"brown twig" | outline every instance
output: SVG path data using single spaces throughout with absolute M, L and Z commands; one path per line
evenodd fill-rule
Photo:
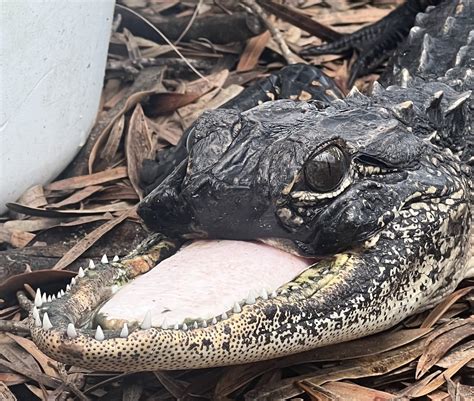
M 294 64 L 300 61 L 291 51 L 285 41 L 279 30 L 269 21 L 269 17 L 259 4 L 257 4 L 255 0 L 241 0 L 241 3 L 250 9 L 263 20 L 271 34 L 273 39 L 279 46 L 283 56 L 288 64 Z
M 183 31 L 173 44 L 178 45 L 184 37 L 189 30 L 193 24 L 198 14 L 200 7 L 202 6 L 203 0 L 199 0 L 198 4 L 196 6 L 192 16 L 189 22 Z
M 0 332 L 7 332 L 21 335 L 30 333 L 30 330 L 28 326 L 24 323 L 11 320 L 0 320 Z
M 24 291 L 17 291 L 16 295 L 17 297 L 18 302 L 21 308 L 26 311 L 30 311 L 33 306 L 33 302 L 28 298 Z
M 265 9 L 279 18 L 292 24 L 307 32 L 313 36 L 317 37 L 325 41 L 330 42 L 340 39 L 343 35 L 340 33 L 316 21 L 310 17 L 284 4 L 278 4 L 268 0 L 259 0 L 259 4 Z

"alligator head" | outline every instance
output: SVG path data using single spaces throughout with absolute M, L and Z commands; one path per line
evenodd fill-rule
M 469 171 L 455 154 L 430 143 L 428 137 L 434 125 L 417 115 L 418 106 L 409 103 L 391 104 L 386 90 L 383 105 L 359 95 L 327 106 L 317 102 L 276 101 L 244 112 L 221 110 L 205 113 L 195 125 L 188 142 L 189 155 L 163 183 L 140 204 L 139 213 L 150 228 L 178 241 L 156 236 L 124 260 L 81 271 L 72 288 L 60 298 L 46 303 L 39 293 L 31 318 L 33 340 L 50 356 L 66 363 L 106 370 L 131 370 L 196 368 L 248 362 L 284 355 L 373 333 L 388 328 L 414 312 L 430 305 L 452 290 L 467 273 L 470 221 Z M 139 278 L 184 241 L 199 238 L 204 239 L 184 248 Z M 408 125 L 400 116 L 414 107 L 415 116 Z M 428 90 L 435 98 L 437 86 Z M 400 93 L 393 91 L 394 100 L 399 100 Z M 428 100 L 422 96 L 419 105 Z

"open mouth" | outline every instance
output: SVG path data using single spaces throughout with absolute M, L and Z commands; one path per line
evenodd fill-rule
M 245 305 L 252 305 L 259 299 L 267 299 L 276 296 L 278 289 L 298 276 L 314 263 L 314 260 L 293 255 L 273 247 L 257 242 L 226 240 L 209 241 L 199 240 L 183 246 L 176 254 L 164 260 L 155 268 L 120 288 L 100 309 L 96 315 L 95 322 L 106 329 L 120 330 L 126 322 L 130 329 L 141 325 L 160 328 L 181 329 L 205 327 L 233 313 L 239 313 Z
M 310 323 L 319 316 L 316 305 L 323 305 L 323 318 L 327 319 L 324 299 L 331 299 L 323 294 L 330 287 L 339 283 L 338 277 L 352 267 L 351 256 L 343 254 L 317 261 L 297 256 L 259 242 L 226 240 L 199 240 L 184 246 L 175 254 L 177 243 L 158 234 L 154 234 L 122 261 L 103 262 L 80 272 L 66 289 L 53 298 L 38 291 L 30 318 L 30 329 L 35 343 L 48 355 L 64 363 L 91 368 L 116 371 L 199 368 L 249 362 L 310 349 L 322 343 L 322 333 L 306 338 L 308 332 L 316 334 Z M 329 341 L 339 341 L 354 333 L 340 333 Z

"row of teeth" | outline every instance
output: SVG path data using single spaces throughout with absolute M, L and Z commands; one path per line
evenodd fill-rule
M 145 330 L 155 327 L 163 330 L 170 329 L 187 331 L 189 329 L 196 329 L 200 327 L 204 328 L 208 327 L 207 320 L 202 320 L 200 324 L 196 321 L 191 325 L 188 326 L 186 323 L 170 325 L 167 322 L 165 318 L 159 326 L 152 326 L 151 311 L 148 311 L 140 325 L 140 329 Z M 41 327 L 46 331 L 50 330 L 53 326 L 50 320 L 47 312 L 44 313 L 42 321 L 36 304 L 33 308 L 33 317 L 35 321 L 35 327 Z M 257 297 L 254 291 L 250 291 L 248 296 L 245 301 L 245 305 L 251 305 L 256 303 L 259 298 L 265 300 L 276 297 L 277 293 L 274 291 L 269 295 L 266 289 L 262 289 L 261 294 Z M 69 323 L 66 330 L 66 333 L 69 338 L 74 338 L 78 336 L 76 329 L 73 323 Z M 224 320 L 228 319 L 229 315 L 227 312 L 223 312 L 218 318 L 214 317 L 210 320 L 210 325 L 215 325 L 220 320 Z M 94 337 L 98 341 L 103 341 L 105 338 L 103 330 L 98 324 Z M 127 338 L 129 334 L 129 331 L 127 323 L 124 324 L 119 335 L 122 338 Z M 236 301 L 234 305 L 229 313 L 240 313 L 242 309 L 241 305 Z M 37 296 L 39 294 L 38 289 Z
M 60 298 L 66 294 L 76 283 L 79 278 L 83 278 L 87 270 L 95 270 L 95 264 L 91 258 L 88 269 L 80 267 L 79 268 L 77 276 L 72 278 L 70 284 L 67 285 L 65 290 L 60 290 L 57 294 L 53 295 L 46 295 L 46 293 L 41 294 L 41 290 L 38 288 L 35 295 L 34 304 L 35 307 L 41 307 L 44 303 L 48 303 Z M 104 254 L 100 261 L 103 264 L 107 264 L 109 263 L 107 255 Z M 118 262 L 120 258 L 116 255 L 112 258 L 112 262 Z

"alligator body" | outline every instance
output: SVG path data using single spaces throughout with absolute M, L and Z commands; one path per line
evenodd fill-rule
M 39 291 L 30 317 L 32 338 L 42 351 L 61 362 L 97 369 L 120 371 L 197 368 L 243 363 L 290 354 L 371 334 L 389 328 L 411 314 L 433 304 L 452 291 L 463 278 L 474 274 L 470 260 L 471 214 L 471 185 L 472 106 L 474 35 L 472 29 L 474 6 L 472 0 L 449 0 L 417 17 L 417 23 L 392 60 L 393 69 L 367 98 L 354 90 L 346 99 L 324 99 L 320 101 L 277 100 L 243 111 L 235 109 L 206 112 L 195 124 L 187 139 L 187 154 L 174 170 L 140 205 L 139 214 L 156 234 L 122 261 L 99 264 L 80 271 L 70 290 L 49 302 Z M 220 281 L 222 304 L 209 306 L 211 314 L 190 309 L 184 298 L 189 295 L 199 308 L 200 288 L 222 271 L 238 280 L 242 267 L 229 261 L 240 256 L 246 265 L 255 257 L 254 246 L 269 254 L 259 264 L 262 290 L 240 299 L 242 283 Z M 147 312 L 146 295 L 133 302 L 138 316 L 115 315 L 109 301 L 124 295 L 129 301 L 140 289 L 125 290 L 155 271 L 160 282 L 168 280 L 167 271 L 176 272 L 176 281 L 156 291 L 165 294 L 171 305 L 158 311 L 158 316 Z M 204 270 L 205 280 L 191 288 L 185 287 L 186 278 L 201 268 L 198 260 L 199 248 L 211 255 L 212 241 L 200 241 L 170 256 L 186 240 L 197 238 L 219 238 L 221 269 Z M 243 241 L 250 250 L 247 259 L 232 247 Z M 179 276 L 179 258 L 189 260 L 191 267 Z M 274 256 L 286 268 L 281 272 L 275 267 Z M 271 277 L 288 274 L 285 263 L 293 270 L 289 278 Z

